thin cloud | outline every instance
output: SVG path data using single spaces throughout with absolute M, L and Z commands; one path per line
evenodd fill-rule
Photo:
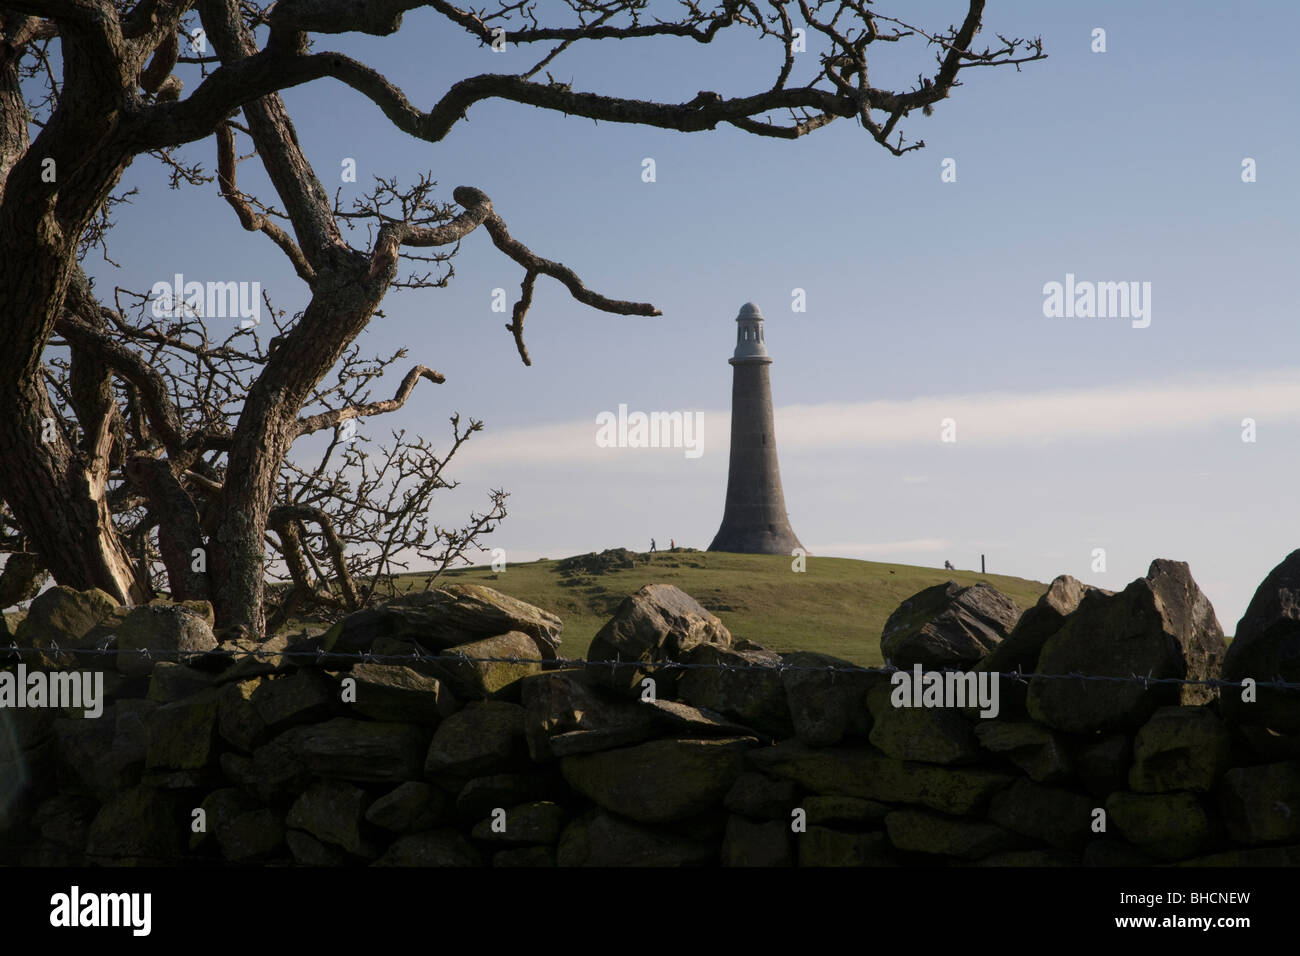
M 1212 426 L 1239 431 L 1243 418 L 1253 418 L 1261 430 L 1278 423 L 1300 421 L 1300 369 L 1252 375 L 1250 380 L 1181 383 L 922 397 L 913 400 L 793 405 L 776 409 L 776 427 L 781 449 L 789 451 L 938 443 L 942 421 L 953 418 L 958 442 L 964 445 L 1129 437 L 1137 434 Z M 590 462 L 630 468 L 668 465 L 675 459 L 693 465 L 680 448 L 602 448 L 597 445 L 595 416 L 590 420 L 479 434 L 457 455 L 462 469 L 495 462 L 565 463 Z M 726 460 L 730 430 L 729 411 L 703 411 L 702 446 L 705 460 Z
M 1251 382 L 1152 385 L 1045 391 L 1034 393 L 1003 392 L 846 404 L 794 405 L 777 410 L 777 429 L 782 448 L 849 447 L 938 442 L 943 419 L 954 420 L 957 440 L 962 443 L 1010 443 L 1077 438 L 1122 438 L 1141 433 L 1216 425 L 1239 431 L 1243 418 L 1254 418 L 1261 429 L 1272 423 L 1300 421 L 1300 372 L 1253 377 Z

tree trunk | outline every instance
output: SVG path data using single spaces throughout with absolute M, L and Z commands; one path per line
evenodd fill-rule
M 126 167 L 125 153 L 110 145 L 117 121 L 99 102 L 86 103 L 69 127 L 50 136 L 49 156 L 37 156 L 29 146 L 15 54 L 0 46 L 0 222 L 0 316 L 4 318 L 6 347 L 0 351 L 0 444 L 0 495 L 58 583 L 80 588 L 100 587 L 122 603 L 148 599 L 147 584 L 138 581 L 132 560 L 113 527 L 104 498 L 104 435 L 92 435 L 93 454 L 80 453 L 57 428 L 40 371 L 42 354 L 61 308 L 75 266 L 78 240 L 91 214 L 99 207 Z M 84 134 L 75 150 L 69 143 L 73 130 Z M 53 182 L 44 174 L 47 160 L 52 163 Z M 77 43 L 70 43 L 65 56 L 77 55 Z
M 0 462 L 0 495 L 9 505 L 15 518 L 58 583 L 81 589 L 99 587 L 124 604 L 148 600 L 147 588 L 137 579 L 133 561 L 112 525 L 103 494 L 103 482 L 92 476 L 60 434 L 51 442 L 41 442 L 45 420 L 51 420 L 53 411 L 43 390 L 7 379 L 7 370 L 0 365 L 0 407 L 11 410 L 0 418 L 0 446 L 7 450 Z M 0 268 L 0 315 L 13 308 L 6 268 Z M 5 255 L 0 242 L 0 259 Z
M 220 519 L 211 544 L 212 595 L 217 621 L 223 628 L 252 636 L 265 635 L 264 598 L 265 587 L 264 544 L 276 483 L 284 460 L 299 433 L 298 416 L 311 390 L 333 367 L 348 346 L 367 325 L 388 284 L 382 281 L 361 282 L 370 262 L 365 255 L 341 246 L 329 253 L 329 266 L 318 270 L 318 281 L 304 315 L 273 354 L 246 399 L 229 451 Z

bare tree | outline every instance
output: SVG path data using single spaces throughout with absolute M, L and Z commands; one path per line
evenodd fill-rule
M 330 77 L 364 95 L 403 133 L 436 144 L 480 101 L 496 98 L 590 119 L 696 132 L 726 123 L 760 136 L 796 139 L 840 118 L 857 120 L 875 141 L 896 155 L 924 145 L 904 140 L 899 122 L 949 96 L 965 68 L 1019 64 L 1043 57 L 1041 41 L 1000 37 L 992 47 L 976 48 L 985 0 L 965 0 L 960 24 L 930 32 L 876 12 L 863 0 L 726 0 L 710 5 L 683 1 L 671 20 L 651 17 L 645 0 L 568 0 L 546 6 L 554 22 L 540 22 L 537 4 L 507 0 L 480 11 L 437 0 L 281 0 L 272 4 L 217 0 L 5 0 L 0 10 L 0 303 L 9 345 L 0 356 L 0 490 L 15 537 L 61 584 L 102 588 L 124 601 L 146 599 L 153 585 L 119 516 L 134 507 L 148 511 L 173 592 L 210 595 L 221 626 L 258 634 L 264 630 L 267 530 L 276 531 L 288 565 L 305 526 L 313 522 L 325 556 L 347 549 L 332 514 L 280 498 L 289 449 L 301 436 L 396 407 L 421 378 L 438 381 L 437 373 L 416 365 L 392 400 L 309 409 L 392 287 L 438 279 L 398 276 L 401 260 L 437 264 L 478 229 L 522 270 L 520 295 L 508 327 L 525 363 L 524 322 L 538 277 L 556 279 L 581 303 L 614 314 L 658 315 L 651 304 L 615 299 L 589 289 L 574 271 L 541 255 L 513 236 L 486 193 L 469 185 L 453 190 L 454 207 L 435 203 L 426 178 L 408 187 L 383 182 L 358 209 L 338 210 L 304 156 L 279 90 Z M 210 138 L 215 142 L 219 189 L 245 229 L 261 233 L 285 255 L 311 294 L 307 305 L 248 367 L 247 391 L 228 421 L 177 407 L 150 361 L 149 335 L 127 332 L 122 310 L 100 304 L 77 263 L 88 248 L 103 245 L 117 198 L 112 192 L 130 161 L 146 153 L 167 165 L 174 183 L 202 181 L 202 172 L 176 158 L 175 147 Z M 615 96 L 537 78 L 575 43 L 658 39 L 709 44 L 726 30 L 778 41 L 771 84 L 736 98 L 705 90 L 681 104 Z M 357 32 L 385 37 L 399 30 L 404 11 L 427 6 L 470 43 L 538 46 L 536 65 L 517 75 L 486 73 L 456 80 L 424 110 L 375 69 L 339 52 L 312 52 L 312 37 Z M 907 89 L 878 89 L 869 80 L 868 55 L 877 43 L 933 46 L 936 65 Z M 250 139 L 283 211 L 239 191 L 235 137 Z M 51 384 L 47 357 L 58 336 L 69 351 L 63 385 Z M 361 220 L 374 228 L 368 248 L 350 246 L 344 231 Z M 183 351 L 184 333 L 161 331 L 172 354 Z M 180 560 L 197 548 L 208 557 L 203 572 Z M 309 588 L 304 551 L 294 584 Z M 116 488 L 110 478 L 119 466 L 128 479 Z M 348 593 L 336 557 L 335 584 Z
M 44 371 L 55 411 L 55 427 L 79 448 L 85 444 L 74 406 L 72 349 L 98 356 L 118 374 L 113 401 L 113 454 L 108 466 L 108 502 L 117 531 L 127 544 L 143 590 L 168 592 L 177 600 L 209 597 L 208 575 L 195 556 L 215 526 L 224 495 L 224 450 L 237 424 L 243 397 L 269 358 L 251 327 L 242 327 L 215 341 L 205 317 L 188 313 L 162 319 L 151 317 L 148 296 L 118 289 L 115 309 L 100 307 L 97 326 L 61 318 Z M 482 424 L 452 416 L 450 448 L 441 456 L 426 440 L 395 432 L 389 445 L 372 442 L 352 429 L 357 419 L 400 409 L 421 379 L 443 382 L 441 374 L 418 364 L 407 371 L 392 399 L 372 400 L 371 387 L 408 352 L 363 360 L 352 345 L 327 380 L 313 389 L 300 417 L 300 435 L 320 433 L 330 436 L 311 467 L 286 457 L 276 487 L 265 539 L 268 577 L 287 582 L 268 602 L 277 623 L 296 610 L 351 612 L 367 602 L 378 591 L 392 594 L 391 575 L 407 568 L 412 553 L 442 569 L 460 559 L 478 536 L 490 532 L 505 512 L 505 492 L 493 491 L 489 508 L 458 529 L 430 523 L 429 508 L 434 492 L 456 485 L 443 476 L 449 460 Z M 29 596 L 40 569 L 29 555 L 7 563 L 0 594 Z M 266 298 L 266 308 L 281 335 L 292 325 Z M 0 547 L 22 554 L 22 542 L 15 536 Z M 165 423 L 162 432 L 151 427 L 150 420 Z

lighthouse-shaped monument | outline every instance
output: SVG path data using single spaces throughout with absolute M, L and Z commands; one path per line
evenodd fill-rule
M 771 361 L 763 340 L 763 317 L 757 305 L 747 302 L 737 315 L 738 332 L 735 352 L 729 363 L 734 367 L 733 378 L 730 456 L 727 495 L 722 523 L 708 551 L 788 555 L 801 545 L 789 523 L 778 466 L 769 373 Z

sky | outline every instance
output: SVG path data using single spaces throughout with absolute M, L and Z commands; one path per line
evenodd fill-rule
M 392 293 L 359 343 L 366 354 L 409 348 L 409 359 L 445 373 L 445 385 L 423 382 L 401 412 L 361 422 L 360 434 L 379 440 L 401 427 L 445 445 L 452 412 L 486 423 L 448 466 L 459 486 L 435 500 L 435 520 L 450 526 L 487 505 L 489 488 L 508 490 L 509 516 L 486 542 L 516 562 L 616 547 L 708 546 L 721 520 L 726 487 L 732 354 L 739 306 L 752 300 L 764 311 L 782 479 L 792 526 L 811 554 L 976 569 L 1049 581 L 1060 573 L 1119 590 L 1160 557 L 1186 561 L 1230 635 L 1259 581 L 1297 545 L 1300 405 L 1296 278 L 1300 241 L 1293 37 L 1300 31 L 1300 7 L 1286 3 L 1059 2 L 988 1 L 982 35 L 1041 36 L 1048 59 L 1015 67 L 973 68 L 930 118 L 914 112 L 902 129 L 926 147 L 896 158 L 847 119 L 795 141 L 759 138 L 730 127 L 690 134 L 585 120 L 509 103 L 482 102 L 437 145 L 400 134 L 365 98 L 330 80 L 285 92 L 301 143 L 327 188 L 349 200 L 380 174 L 408 182 L 428 170 L 445 200 L 462 183 L 485 190 L 517 239 L 574 269 L 593 290 L 658 306 L 660 318 L 612 316 L 575 303 L 560 284 L 540 278 L 526 330 L 533 366 L 523 367 L 492 296 L 500 288 L 513 304 L 523 274 L 479 230 L 462 242 L 448 288 Z M 140 156 L 122 182 L 141 191 L 118 212 L 111 252 L 122 268 L 88 262 L 99 288 L 145 289 L 178 273 L 202 281 L 260 281 L 280 308 L 301 309 L 307 291 L 269 240 L 244 233 L 213 185 L 169 191 L 158 163 Z M 682 103 L 703 89 L 736 96 L 770 87 L 780 43 L 739 32 L 709 46 L 678 40 L 577 45 L 549 67 L 553 77 L 578 89 Z M 458 78 L 483 72 L 520 72 L 541 57 L 535 48 L 492 53 L 430 11 L 413 11 L 395 37 L 319 36 L 315 49 L 338 49 L 379 68 L 425 110 Z M 702 455 L 675 448 L 599 447 L 596 418 L 620 407 L 702 415 Z M 1045 286 L 1069 281 L 1138 283 L 1145 317 L 1047 315 Z M 934 59 L 922 41 L 879 44 L 872 83 L 909 88 Z M 903 18 L 931 29 L 961 20 L 962 1 L 908 3 Z M 255 192 L 265 181 L 251 160 L 240 165 L 241 187 Z M 181 152 L 213 169 L 211 139 Z M 358 183 L 341 181 L 346 159 L 355 160 Z M 1105 30 L 1105 52 L 1093 52 L 1095 29 Z M 374 397 L 389 397 L 404 367 Z M 795 77 L 817 69 L 809 52 Z

